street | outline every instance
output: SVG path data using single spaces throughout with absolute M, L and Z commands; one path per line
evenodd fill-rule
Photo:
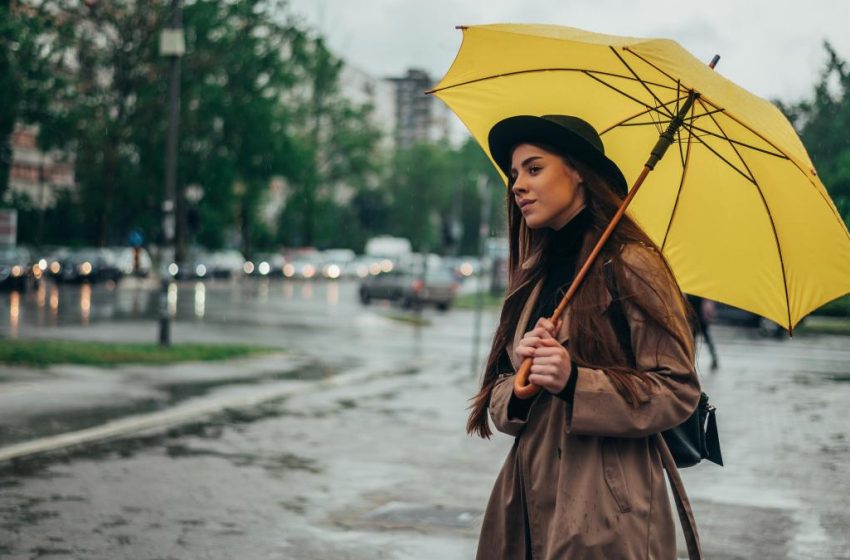
M 204 405 L 205 414 L 169 426 L 0 464 L 0 557 L 14 559 L 324 559 L 461 559 L 474 557 L 478 527 L 493 482 L 512 440 L 503 434 L 484 442 L 464 434 L 467 401 L 476 391 L 477 374 L 472 371 L 475 313 L 469 310 L 423 311 L 421 326 L 392 306 L 358 304 L 355 282 L 260 281 L 181 283 L 172 302 L 175 342 L 245 342 L 277 348 L 280 354 L 223 365 L 188 365 L 162 369 L 125 366 L 105 370 L 61 365 L 40 372 L 12 366 L 0 369 L 0 447 L 86 428 L 128 416 L 157 414 L 184 405 Z M 721 369 L 709 372 L 707 350 L 698 355 L 703 388 L 716 406 L 725 467 L 703 464 L 681 471 L 693 504 L 707 559 L 850 559 L 850 435 L 845 412 L 850 399 L 850 346 L 846 337 L 799 335 L 790 340 L 763 338 L 752 330 L 715 324 Z M 20 338 L 153 342 L 156 336 L 157 286 L 132 282 L 113 286 L 48 286 L 23 295 L 0 293 L 0 334 Z M 483 357 L 497 318 L 496 309 L 484 312 L 478 356 Z M 255 405 L 234 406 L 249 396 Z

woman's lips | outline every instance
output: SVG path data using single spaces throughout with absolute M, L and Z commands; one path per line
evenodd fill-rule
M 534 203 L 534 201 L 530 200 L 522 200 L 518 202 L 521 211 L 525 211 L 528 207 Z

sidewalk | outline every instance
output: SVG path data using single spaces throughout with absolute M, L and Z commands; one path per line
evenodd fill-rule
M 487 442 L 464 435 L 467 400 L 475 391 L 466 353 L 443 342 L 454 334 L 434 328 L 418 356 L 369 368 L 342 368 L 317 381 L 274 379 L 283 370 L 268 366 L 268 381 L 240 386 L 251 391 L 284 382 L 294 391 L 264 404 L 260 413 L 246 400 L 240 422 L 214 414 L 200 418 L 212 429 L 140 435 L 68 454 L 42 471 L 15 480 L 15 491 L 2 500 L 0 523 L 15 529 L 8 548 L 11 558 L 22 558 L 47 536 L 62 539 L 68 549 L 91 559 L 123 557 L 224 558 L 327 558 L 413 560 L 470 558 L 475 550 L 478 526 L 492 483 L 513 440 L 501 435 Z M 726 468 L 707 464 L 682 471 L 693 504 L 707 558 L 724 560 L 758 558 L 783 560 L 848 558 L 850 517 L 845 501 L 850 489 L 850 448 L 844 412 L 850 399 L 850 351 L 846 338 L 798 336 L 791 340 L 762 339 L 745 330 L 716 330 L 722 369 L 712 375 L 703 356 L 703 386 L 716 405 Z M 23 515 L 38 521 L 23 525 L 15 520 Z M 431 343 L 447 349 L 441 354 L 431 350 Z

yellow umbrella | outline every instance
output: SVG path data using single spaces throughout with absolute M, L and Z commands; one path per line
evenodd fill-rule
M 804 316 L 823 304 L 850 291 L 850 235 L 792 126 L 776 107 L 727 80 L 671 40 L 613 37 L 560 26 L 496 24 L 462 28 L 464 35 L 460 52 L 444 78 L 432 91 L 457 114 L 486 152 L 489 128 L 509 115 L 573 114 L 591 123 L 602 135 L 607 155 L 617 162 L 630 184 L 643 173 L 649 152 L 679 113 L 682 125 L 674 132 L 672 146 L 629 208 L 629 213 L 662 249 L 684 291 L 746 309 L 792 329 Z

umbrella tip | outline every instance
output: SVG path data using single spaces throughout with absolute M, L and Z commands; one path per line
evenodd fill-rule
M 469 27 L 465 25 L 456 25 L 455 28 L 457 30 L 465 30 Z
M 709 64 L 710 69 L 714 69 L 716 65 L 719 61 L 720 59 L 720 55 L 716 53 Z

